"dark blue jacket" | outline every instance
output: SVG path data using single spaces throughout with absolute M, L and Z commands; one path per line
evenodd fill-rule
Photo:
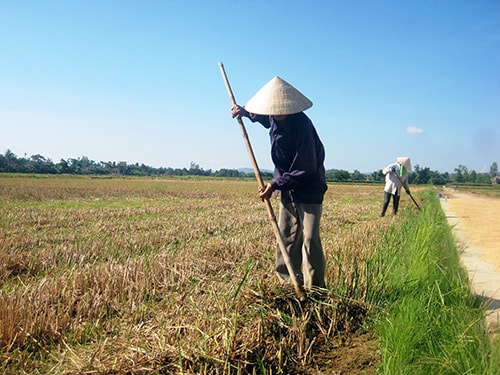
M 300 113 L 289 115 L 283 122 L 277 122 L 272 116 L 258 115 L 252 115 L 251 120 L 257 121 L 269 130 L 271 145 L 271 156 L 275 166 L 274 179 L 270 182 L 274 190 L 280 190 L 284 201 L 288 202 L 321 204 L 327 189 L 324 164 L 325 154 L 324 147 L 311 121 L 304 113 Z

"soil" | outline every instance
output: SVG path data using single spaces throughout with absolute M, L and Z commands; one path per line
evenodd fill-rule
M 476 194 L 460 192 L 452 189 L 446 189 L 442 191 L 441 205 L 461 250 L 462 248 L 461 260 L 469 274 L 474 292 L 483 299 L 487 309 L 487 322 L 489 331 L 496 334 L 500 332 L 500 229 L 499 221 L 500 207 L 500 199 L 482 196 Z
M 315 360 L 322 364 L 306 370 L 302 375 L 375 375 L 377 371 L 377 367 L 380 360 L 380 356 L 377 347 L 377 340 L 369 334 L 362 334 L 358 336 L 353 336 L 346 338 L 346 342 L 339 343 L 339 349 L 332 348 L 329 350 L 315 355 Z

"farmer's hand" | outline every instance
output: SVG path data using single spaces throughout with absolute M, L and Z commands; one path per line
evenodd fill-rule
M 237 118 L 239 119 L 242 117 L 249 117 L 249 112 L 244 109 L 244 108 L 238 105 L 234 105 L 231 110 L 231 114 L 233 118 Z
M 259 195 L 259 196 L 263 201 L 271 198 L 273 190 L 272 186 L 269 182 L 265 187 L 259 187 L 258 191 Z

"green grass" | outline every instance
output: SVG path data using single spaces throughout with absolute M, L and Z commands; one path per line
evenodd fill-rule
M 483 317 L 485 312 L 478 299 L 470 293 L 470 284 L 465 271 L 460 264 L 458 253 L 451 231 L 441 210 L 437 199 L 433 199 L 433 192 L 429 191 L 424 194 L 426 204 L 423 212 L 404 211 L 400 226 L 394 227 L 387 232 L 384 245 L 376 250 L 379 255 L 385 259 L 381 262 L 390 265 L 379 287 L 383 286 L 374 303 L 384 306 L 383 313 L 375 319 L 375 326 L 381 345 L 382 357 L 381 372 L 387 374 L 499 374 L 498 359 L 500 352 L 499 343 L 494 343 L 488 335 Z

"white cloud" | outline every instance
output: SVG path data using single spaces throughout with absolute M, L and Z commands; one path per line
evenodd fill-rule
M 407 126 L 406 129 L 407 133 L 412 134 L 423 134 L 424 132 L 424 130 L 423 129 L 411 126 Z

